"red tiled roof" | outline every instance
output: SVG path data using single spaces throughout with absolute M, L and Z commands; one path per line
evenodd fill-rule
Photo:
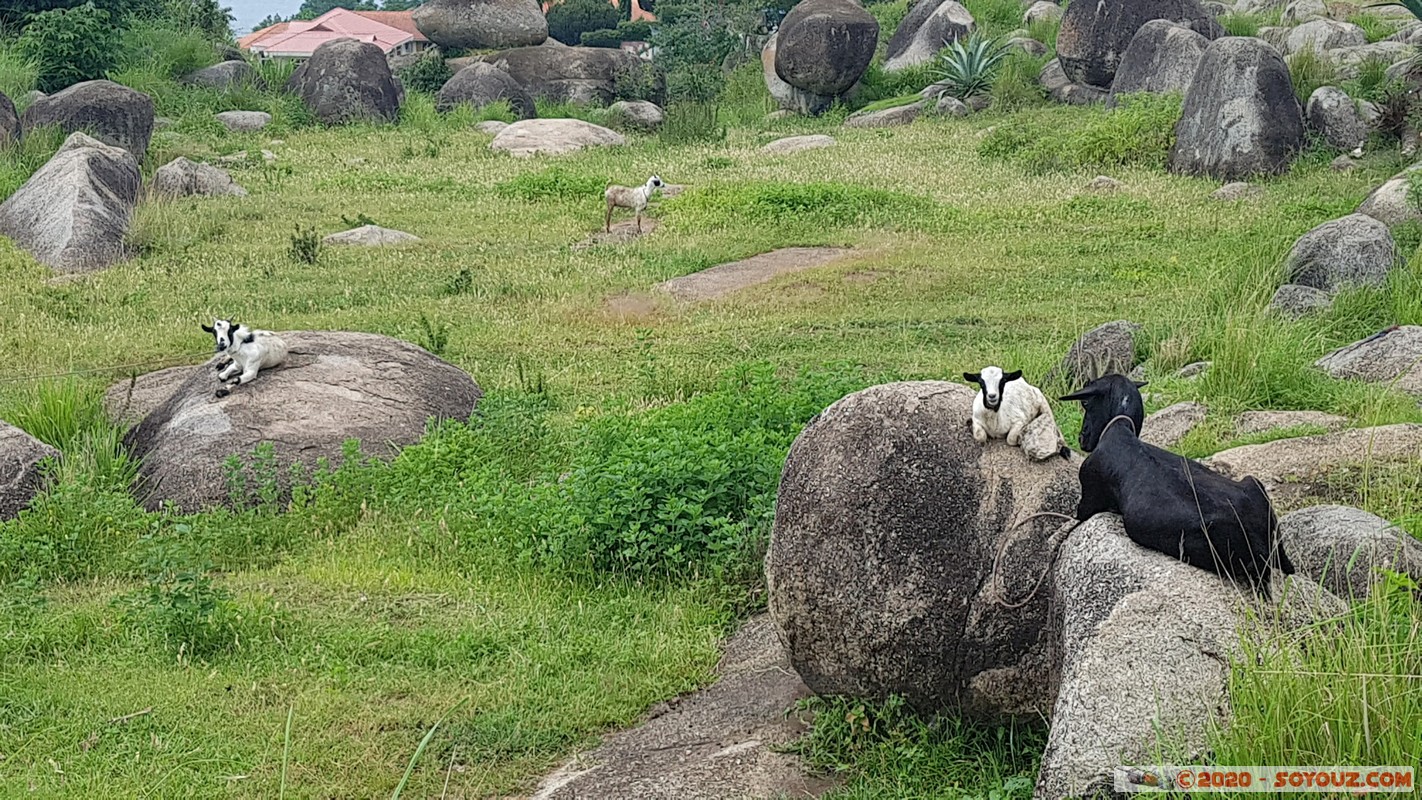
M 358 15 L 404 31 L 413 35 L 417 41 L 430 41 L 418 29 L 414 23 L 411 11 L 354 11 Z
M 387 53 L 399 46 L 412 41 L 428 41 L 423 37 L 379 19 L 341 8 L 335 8 L 313 20 L 281 23 L 242 38 L 239 42 L 241 47 L 271 56 L 306 57 L 322 44 L 335 39 L 350 38 L 375 44 Z M 382 12 L 388 15 L 409 17 L 409 12 Z

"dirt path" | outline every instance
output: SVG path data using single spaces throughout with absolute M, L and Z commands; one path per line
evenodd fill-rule
M 682 300 L 695 301 L 719 298 L 745 288 L 770 281 L 778 276 L 823 266 L 852 253 L 848 248 L 798 247 L 780 249 L 735 262 L 723 264 L 661 283 L 656 288 Z

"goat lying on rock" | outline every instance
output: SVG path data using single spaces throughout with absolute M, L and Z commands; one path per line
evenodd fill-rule
M 1040 415 L 1053 416 L 1047 399 L 1039 389 L 1023 380 L 1021 370 L 1005 373 L 998 366 L 987 366 L 979 373 L 963 373 L 965 379 L 979 385 L 980 389 L 975 398 L 972 411 L 972 428 L 975 441 L 983 444 L 990 438 L 1006 438 L 1008 446 L 1020 446 L 1024 431 Z M 1070 451 L 1064 445 L 1060 454 L 1065 458 L 1069 457 Z
M 214 335 L 216 352 L 226 354 L 230 360 L 219 364 L 218 380 L 224 384 L 236 376 L 231 385 L 247 384 L 254 380 L 260 370 L 276 367 L 285 361 L 288 353 L 287 343 L 271 331 L 249 329 L 245 326 L 228 320 L 215 319 L 212 326 L 202 325 L 203 330 Z M 216 397 L 226 397 L 231 391 L 224 386 L 216 391 Z
M 1287 576 L 1295 571 L 1280 543 L 1275 514 L 1263 485 L 1251 476 L 1235 482 L 1194 461 L 1140 441 L 1138 436 L 1145 414 L 1138 384 L 1116 373 L 1091 381 L 1082 389 L 1060 399 L 1082 402 L 1085 412 L 1080 438 L 1081 448 L 1090 454 L 1080 467 L 1081 498 L 1075 518 L 1082 522 L 1101 512 L 1120 513 L 1126 533 L 1135 543 L 1237 581 L 1247 581 L 1259 595 L 1269 598 L 1271 571 L 1277 569 Z
M 608 186 L 604 193 L 606 204 L 605 231 L 610 233 L 610 221 L 614 208 L 627 208 L 635 211 L 637 232 L 641 233 L 641 217 L 651 198 L 664 184 L 661 178 L 653 174 L 641 187 L 632 188 L 616 185 Z

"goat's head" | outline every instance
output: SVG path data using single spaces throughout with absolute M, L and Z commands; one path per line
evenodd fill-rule
M 665 185 L 662 179 L 658 175 L 653 175 L 648 180 L 646 184 L 647 188 L 651 190 L 657 190 L 663 188 Z
M 238 330 L 241 326 L 237 322 L 221 319 L 215 319 L 212 326 L 202 325 L 203 330 L 213 335 L 215 340 L 215 350 L 219 353 L 227 351 L 233 344 L 237 343 Z
M 1111 374 L 1093 380 L 1080 390 L 1060 398 L 1064 401 L 1080 401 L 1085 409 L 1079 442 L 1082 450 L 1089 453 L 1096 448 L 1106 428 L 1115 417 L 1124 416 L 1130 420 L 1134 434 L 1139 435 L 1144 419 L 1143 401 L 1139 391 L 1146 383 L 1133 381 L 1119 374 Z
M 1018 370 L 1005 374 L 1001 368 L 994 366 L 988 366 L 983 369 L 981 373 L 964 373 L 964 378 L 971 382 L 977 383 L 981 388 L 984 406 L 988 409 L 994 411 L 999 410 L 1007 382 L 1022 378 L 1022 372 Z

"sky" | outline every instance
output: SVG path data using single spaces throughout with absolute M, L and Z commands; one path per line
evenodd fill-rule
M 285 17 L 296 13 L 301 4 L 301 0 L 221 0 L 221 5 L 230 7 L 235 17 L 232 27 L 237 36 L 245 35 L 259 22 L 270 14 L 277 14 Z

